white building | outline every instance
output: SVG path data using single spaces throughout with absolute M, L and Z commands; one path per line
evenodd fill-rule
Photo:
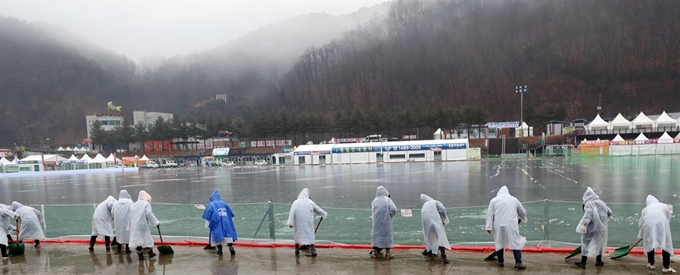
M 104 114 L 99 112 L 98 114 L 86 116 L 87 134 L 88 139 L 91 135 L 92 125 L 95 121 L 99 121 L 101 125 L 101 129 L 105 131 L 109 131 L 114 130 L 115 127 L 123 124 L 124 115 L 120 113 L 110 113 Z
M 156 120 L 160 117 L 166 122 L 172 119 L 173 119 L 173 114 L 169 113 L 155 112 L 137 111 L 133 111 L 133 125 L 136 125 L 141 122 L 142 124 L 146 126 L 154 124 Z

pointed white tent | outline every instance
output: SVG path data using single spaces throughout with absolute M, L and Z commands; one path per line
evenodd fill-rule
M 583 142 L 587 142 L 588 141 L 585 137 L 582 141 Z
M 25 158 L 21 159 L 21 161 L 42 161 L 44 158 L 44 161 L 49 162 L 59 162 L 67 160 L 66 158 L 56 155 L 33 155 Z
M 439 140 L 443 139 L 444 133 L 441 129 L 442 128 L 438 128 L 434 133 L 433 135 L 433 139 L 435 140 Z
M 90 163 L 92 162 L 92 158 L 89 155 L 85 154 L 84 153 L 83 158 L 82 156 L 80 160 L 84 160 L 86 163 Z
M 656 128 L 657 127 L 671 127 L 678 126 L 678 120 L 676 120 L 672 118 L 664 111 L 655 121 Z
M 617 134 L 616 137 L 611 141 L 621 142 L 619 141 L 624 141 L 624 139 L 619 135 L 621 134 Z
M 657 140 L 657 143 L 673 143 L 673 139 L 667 132 L 663 132 L 665 133 Z
M 654 125 L 654 121 L 649 118 L 642 112 L 640 112 L 636 118 L 630 123 L 632 123 L 632 127 L 633 129 L 644 128 L 652 128 Z
M 106 158 L 107 162 L 113 162 L 115 161 L 115 157 L 113 153 L 110 153 L 112 154 L 108 154 L 110 155 Z
M 78 158 L 74 155 L 72 154 L 69 158 L 68 160 L 78 160 Z
M 638 136 L 638 137 L 635 138 L 635 141 L 646 141 L 649 139 L 642 133 L 641 132 Z
M 680 139 L 680 133 L 678 133 L 678 135 L 674 138 L 679 139 Z
M 107 161 L 105 157 L 104 158 L 101 154 L 97 154 L 90 162 L 91 163 L 105 163 Z
M 589 125 L 588 123 L 588 130 L 604 130 L 608 128 L 609 127 L 609 123 L 603 120 L 598 114 L 590 123 Z
M 139 159 L 142 160 L 147 161 L 150 159 L 145 155 L 144 154 L 142 158 Z
M 58 151 L 64 151 L 65 149 L 64 148 L 60 146 L 57 150 Z
M 4 157 L 0 158 L 0 165 L 3 165 L 12 164 L 12 162 L 8 160 L 3 156 Z
M 73 149 L 68 146 L 66 146 L 68 147 L 64 149 L 67 151 L 73 151 Z
M 609 129 L 619 129 L 617 130 L 629 129 L 632 127 L 632 123 L 624 117 L 623 117 L 620 112 L 609 124 Z

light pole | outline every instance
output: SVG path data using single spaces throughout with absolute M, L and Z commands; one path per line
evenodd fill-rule
M 520 134 L 519 132 L 519 137 L 523 137 L 523 126 L 522 128 L 523 120 L 523 94 L 528 92 L 528 90 L 529 90 L 527 85 L 518 85 L 520 86 L 516 86 L 516 93 L 519 93 L 521 96 L 520 116 L 519 128 Z

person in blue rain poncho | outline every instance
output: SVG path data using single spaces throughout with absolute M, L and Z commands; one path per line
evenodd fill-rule
M 671 232 L 670 222 L 672 215 L 668 205 L 660 202 L 653 195 L 648 195 L 646 199 L 646 206 L 642 211 L 639 221 L 639 233 L 638 238 L 643 238 L 643 244 L 644 250 L 647 254 L 648 258 L 648 269 L 653 270 L 655 269 L 654 249 L 661 249 L 662 253 L 663 267 L 662 272 L 666 274 L 674 274 L 677 272 L 670 265 L 670 257 L 674 254 Z
M 612 211 L 595 193 L 589 186 L 583 196 L 583 216 L 576 229 L 576 233 L 582 233 L 581 244 L 581 261 L 574 264 L 584 270 L 586 266 L 587 257 L 596 257 L 596 266 L 603 266 L 602 255 L 607 247 L 608 233 L 607 224 L 612 215 Z
M 396 213 L 397 209 L 390 197 L 387 189 L 382 186 L 377 187 L 376 196 L 371 205 L 372 207 L 372 241 L 373 250 L 371 254 L 371 258 L 377 258 L 380 254 L 381 249 L 385 248 L 386 250 L 384 257 L 386 259 L 391 259 L 395 257 L 390 252 L 390 250 L 394 245 L 392 224 L 392 220 Z
M 289 227 L 294 229 L 295 255 L 300 255 L 300 244 L 305 245 L 310 245 L 312 258 L 317 256 L 316 250 L 314 245 L 315 241 L 314 216 L 318 215 L 323 218 L 327 218 L 327 213 L 310 199 L 309 190 L 305 187 L 300 193 L 297 198 L 291 206 L 289 214 L 289 218 L 287 223 Z
M 129 218 L 130 208 L 133 202 L 129 193 L 125 190 L 121 190 L 119 194 L 119 199 L 113 205 L 112 212 L 111 212 L 115 223 L 116 233 L 116 238 L 118 243 L 117 248 L 117 253 L 122 253 L 122 245 L 125 244 L 125 253 L 130 255 L 131 251 L 129 247 L 130 232 L 127 227 L 129 222 Z
M 223 245 L 228 245 L 231 256 L 236 254 L 232 243 L 238 239 L 237 233 L 233 219 L 234 215 L 228 204 L 222 201 L 218 192 L 214 191 L 210 197 L 210 203 L 206 208 L 203 215 L 204 221 L 205 219 L 210 230 L 210 246 L 217 246 L 217 254 L 222 255 L 223 253 Z
M 97 205 L 93 215 L 92 222 L 92 231 L 89 246 L 89 251 L 93 253 L 96 239 L 99 235 L 103 235 L 105 239 L 105 246 L 107 253 L 110 252 L 110 248 L 111 236 L 113 236 L 113 229 L 112 225 L 113 219 L 112 211 L 114 203 L 117 201 L 113 196 L 108 196 L 106 200 Z
M 29 206 L 25 206 L 15 200 L 12 204 L 12 209 L 15 213 L 19 215 L 20 222 L 19 229 L 19 236 L 17 241 L 20 243 L 27 239 L 33 239 L 35 244 L 34 246 L 39 249 L 40 245 L 40 240 L 45 238 L 42 228 L 40 223 L 43 221 L 43 216 L 41 212 Z
M 527 268 L 522 262 L 521 251 L 527 239 L 522 237 L 519 232 L 519 221 L 527 222 L 527 215 L 525 210 L 520 201 L 510 194 L 507 187 L 503 185 L 497 193 L 496 197 L 491 200 L 487 209 L 486 226 L 485 226 L 487 233 L 494 234 L 494 241 L 498 259 L 498 266 L 503 267 L 504 263 L 503 253 L 505 248 L 509 248 L 513 251 L 513 255 L 515 259 L 515 264 L 514 268 L 522 270 Z
M 449 263 L 444 250 L 451 250 L 450 244 L 449 244 L 444 226 L 449 223 L 449 220 L 445 208 L 442 203 L 422 193 L 420 196 L 422 204 L 421 214 L 422 220 L 422 225 L 424 240 L 426 248 L 422 255 L 428 256 L 430 261 L 434 260 L 438 249 L 440 253 L 440 261 L 444 263 Z

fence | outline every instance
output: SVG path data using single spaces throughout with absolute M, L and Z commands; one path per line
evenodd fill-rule
M 545 247 L 557 243 L 580 243 L 580 234 L 575 233 L 576 225 L 582 216 L 582 203 L 546 200 L 523 203 L 529 218 L 528 223 L 520 225 L 520 233 L 530 241 L 535 241 Z M 253 204 L 234 204 L 230 205 L 235 215 L 235 223 L 240 238 L 292 240 L 294 230 L 287 227 L 289 204 L 269 203 L 255 203 Z M 329 217 L 323 220 L 317 234 L 317 239 L 340 243 L 355 244 L 371 244 L 371 209 L 326 208 Z M 71 235 L 89 235 L 91 231 L 91 220 L 95 205 L 45 205 L 37 208 L 43 210 L 45 221 L 45 232 L 48 239 Z M 165 236 L 207 237 L 208 232 L 201 217 L 204 212 L 193 205 L 181 204 L 153 203 L 153 210 L 160 222 Z M 447 234 L 451 243 L 487 243 L 493 241 L 493 237 L 485 232 L 486 206 L 447 208 L 451 223 L 446 226 Z M 609 246 L 621 246 L 628 245 L 636 239 L 638 231 L 637 224 L 640 212 L 644 208 L 643 204 L 615 204 L 608 204 L 614 214 L 609 223 Z M 403 217 L 398 213 L 393 222 L 394 238 L 396 244 L 422 244 L 421 218 L 419 209 L 413 209 L 411 217 Z M 672 222 L 672 229 L 676 235 L 680 227 Z M 674 240 L 674 246 L 680 246 L 680 237 Z

